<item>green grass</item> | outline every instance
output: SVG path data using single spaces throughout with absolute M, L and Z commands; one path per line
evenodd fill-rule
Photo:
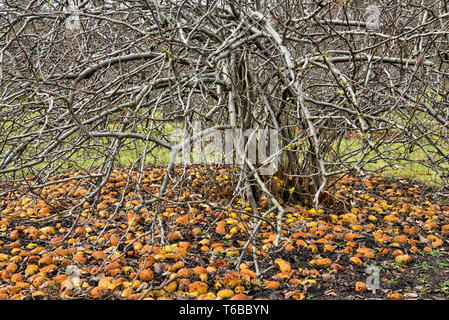
M 366 170 L 379 172 L 391 177 L 401 177 L 409 180 L 421 182 L 431 186 L 440 184 L 441 180 L 434 171 L 423 164 L 430 163 L 424 151 L 419 148 L 409 150 L 408 146 L 398 142 L 380 146 L 379 150 L 387 154 L 393 160 L 377 159 L 375 150 L 367 151 L 362 146 L 362 139 L 354 138 L 350 139 L 342 139 L 338 145 L 335 141 L 333 148 L 334 156 L 342 157 L 351 165 L 355 165 L 362 161 Z M 127 167 L 135 163 L 142 155 L 146 146 L 148 152 L 145 161 L 145 165 L 165 165 L 169 163 L 170 155 L 170 150 L 159 146 L 155 146 L 153 142 L 147 142 L 135 139 L 122 139 L 123 145 L 115 161 L 115 165 L 121 167 Z M 97 153 L 94 146 L 74 152 L 70 158 L 61 165 L 60 171 L 95 168 L 99 166 L 105 161 L 106 157 Z M 172 134 L 177 128 L 182 130 L 183 125 L 178 123 L 164 122 L 162 129 L 165 134 Z M 426 141 L 422 139 L 421 143 L 425 146 L 427 152 L 432 154 L 437 161 L 442 157 L 437 155 L 434 146 L 425 145 Z M 36 167 L 41 168 L 48 165 L 56 166 L 63 161 L 58 159 L 55 163 L 43 163 Z M 441 150 L 445 153 L 449 154 L 449 145 L 439 142 Z M 106 146 L 113 140 L 109 138 L 97 138 L 97 140 Z M 144 126 L 138 126 L 132 131 L 146 133 Z M 117 130 L 116 125 L 110 125 L 110 130 Z M 180 136 L 172 141 L 180 141 Z M 190 155 L 198 157 L 194 151 Z M 212 155 L 206 156 L 210 162 Z M 449 163 L 445 166 L 449 170 Z M 330 157 L 328 161 L 334 161 Z
M 365 168 L 369 171 L 378 171 L 388 177 L 401 177 L 406 179 L 423 183 L 430 186 L 440 185 L 442 181 L 432 169 L 422 164 L 428 163 L 427 157 L 424 151 L 419 148 L 415 148 L 413 152 L 409 152 L 408 148 L 402 144 L 398 143 L 394 143 L 388 147 L 380 147 L 381 152 L 387 152 L 389 156 L 395 157 L 399 160 L 392 160 L 389 165 L 388 161 L 380 159 L 375 161 L 369 160 L 375 158 L 375 151 L 369 152 L 366 157 L 367 161 Z M 156 147 L 152 153 L 154 157 L 149 157 L 148 164 L 159 165 L 168 164 L 170 156 L 170 151 L 161 147 Z M 121 165 L 129 165 L 137 159 L 135 150 L 122 150 L 119 156 Z M 342 142 L 344 152 L 358 150 L 361 146 L 361 140 L 357 139 L 344 139 Z M 431 146 L 426 146 L 426 151 L 432 154 L 437 161 L 440 157 L 435 154 L 435 148 Z M 359 153 L 346 159 L 355 162 L 361 160 L 363 155 Z M 444 153 L 449 153 L 449 146 L 441 147 Z M 137 142 L 137 146 L 143 150 L 143 142 Z M 405 155 L 409 160 L 401 159 L 401 155 Z M 171 131 L 175 130 L 174 126 Z M 206 157 L 210 160 L 210 156 Z
M 122 139 L 122 147 L 119 152 L 115 164 L 120 167 L 126 167 L 131 165 L 137 161 L 143 154 L 146 146 L 147 153 L 145 161 L 145 165 L 163 165 L 169 163 L 170 155 L 170 150 L 159 146 L 154 147 L 155 143 L 150 141 L 148 142 L 137 139 Z M 83 168 L 100 165 L 104 160 L 105 158 L 92 159 L 91 157 L 81 162 L 79 160 L 82 156 L 81 151 L 76 153 L 75 153 L 63 167 L 68 168 L 73 165 L 77 165 Z M 180 126 L 172 123 L 167 123 L 164 128 L 165 134 L 170 134 L 181 127 Z M 107 137 L 96 138 L 106 145 L 110 141 Z M 139 133 L 139 128 L 134 131 Z M 176 142 L 176 139 L 172 140 Z
M 421 148 L 415 147 L 410 153 L 409 146 L 399 143 L 393 143 L 389 145 L 380 146 L 378 149 L 393 159 L 389 160 L 385 159 L 378 159 L 375 150 L 367 151 L 362 148 L 362 139 L 342 139 L 338 150 L 335 143 L 334 150 L 340 156 L 347 154 L 346 160 L 356 165 L 358 162 L 363 160 L 365 163 L 364 168 L 368 171 L 374 171 L 382 173 L 390 177 L 401 177 L 410 180 L 424 183 L 430 186 L 435 186 L 442 183 L 440 177 L 430 168 L 424 164 L 431 164 L 426 154 Z M 425 149 L 437 162 L 442 157 L 436 153 L 436 148 L 425 144 Z M 445 145 L 440 143 L 439 147 L 445 154 L 449 154 L 449 145 Z M 444 168 L 449 170 L 449 165 L 445 164 Z M 354 154 L 349 154 L 357 150 L 361 151 Z

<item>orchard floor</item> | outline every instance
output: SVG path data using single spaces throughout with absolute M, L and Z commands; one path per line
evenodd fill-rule
M 127 184 L 132 187 L 138 177 L 115 171 L 95 204 L 85 202 L 73 215 L 67 214 L 67 209 L 77 204 L 87 191 L 89 181 L 72 180 L 47 186 L 40 191 L 40 199 L 30 193 L 0 200 L 0 299 L 270 299 L 357 299 L 447 299 L 449 295 L 449 197 L 433 198 L 435 190 L 399 178 L 392 180 L 379 175 L 362 179 L 344 176 L 331 188 L 332 200 L 325 202 L 319 210 L 304 208 L 293 203 L 284 203 L 283 231 L 279 247 L 274 249 L 276 214 L 269 215 L 258 232 L 254 247 L 250 244 L 239 268 L 235 265 L 254 226 L 251 209 L 238 201 L 230 208 L 220 208 L 226 203 L 222 195 L 230 184 L 226 170 L 217 170 L 216 175 L 207 176 L 199 168 L 190 168 L 184 178 L 185 186 L 170 193 L 171 202 L 163 202 L 159 216 L 154 205 L 141 207 L 136 192 L 126 192 L 122 200 L 121 194 Z M 149 194 L 157 192 L 162 180 L 163 168 L 148 169 L 142 181 L 142 186 Z M 261 202 L 259 210 L 263 212 L 269 206 Z M 166 242 L 161 244 L 162 233 Z

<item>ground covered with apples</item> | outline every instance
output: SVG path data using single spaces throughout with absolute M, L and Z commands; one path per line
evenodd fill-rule
M 64 178 L 64 182 L 44 185 L 36 192 L 15 193 L 0 200 L 0 299 L 236 299 L 447 299 L 449 295 L 449 197 L 442 192 L 434 198 L 436 190 L 399 178 L 392 179 L 380 175 L 362 177 L 342 176 L 333 184 L 328 197 L 317 210 L 285 201 L 282 232 L 276 247 L 277 212 L 268 213 L 253 240 L 246 244 L 256 224 L 250 205 L 237 197 L 229 207 L 230 175 L 226 168 L 215 168 L 215 175 L 208 175 L 203 167 L 191 167 L 183 177 L 187 186 L 180 189 L 174 188 L 157 211 L 157 203 L 142 206 L 142 198 L 157 195 L 164 175 L 164 168 L 149 168 L 142 177 L 119 170 L 114 171 L 95 202 L 82 200 L 95 178 L 69 179 L 84 174 L 79 172 L 54 177 L 53 181 Z M 262 215 L 268 208 L 267 199 L 262 199 L 258 210 Z M 0 191 L 11 187 L 2 183 Z M 141 178 L 140 188 L 134 187 Z M 78 205 L 79 210 L 69 210 Z

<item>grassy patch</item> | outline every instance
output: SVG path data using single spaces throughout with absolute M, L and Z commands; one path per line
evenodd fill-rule
M 442 157 L 437 152 L 435 146 L 424 145 L 424 150 L 415 146 L 411 151 L 409 146 L 403 143 L 392 143 L 388 145 L 379 146 L 378 149 L 382 154 L 379 158 L 378 151 L 365 149 L 362 145 L 362 139 L 342 139 L 339 144 L 334 146 L 334 151 L 341 157 L 353 165 L 358 164 L 362 164 L 364 169 L 384 174 L 390 177 L 401 177 L 409 180 L 421 182 L 431 186 L 440 185 L 442 182 L 441 178 L 429 167 L 431 163 L 429 159 L 428 154 L 432 156 L 435 161 L 440 161 Z M 449 153 L 449 145 L 439 145 L 440 150 L 447 154 Z M 443 167 L 449 168 L 447 164 Z

